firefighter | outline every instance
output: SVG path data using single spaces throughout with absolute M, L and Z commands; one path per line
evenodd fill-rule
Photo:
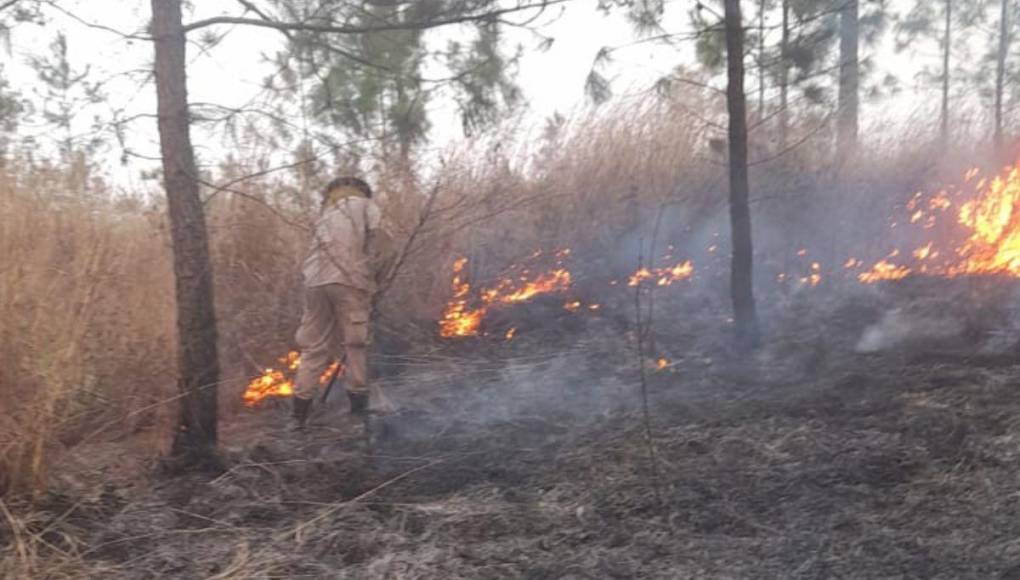
M 372 198 L 372 189 L 364 180 L 354 177 L 341 177 L 330 182 L 323 192 L 321 214 L 316 223 L 309 253 L 302 266 L 305 290 L 304 309 L 296 340 L 301 353 L 301 362 L 295 382 L 290 430 L 302 431 L 322 377 L 339 357 L 342 363 L 351 414 L 364 418 L 369 414 L 369 396 L 367 350 L 373 298 L 393 263 L 392 239 L 383 226 L 381 210 Z

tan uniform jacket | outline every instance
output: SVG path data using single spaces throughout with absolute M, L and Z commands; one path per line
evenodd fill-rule
M 332 284 L 340 284 L 373 293 L 377 290 L 377 278 L 387 266 L 392 254 L 391 239 L 383 227 L 381 210 L 373 200 L 359 196 L 348 196 L 323 212 L 316 224 L 308 255 L 303 264 L 302 270 L 306 287 L 310 288 Z

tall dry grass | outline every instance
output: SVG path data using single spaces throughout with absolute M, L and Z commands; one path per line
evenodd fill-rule
M 0 492 L 37 492 L 46 488 L 53 460 L 84 442 L 116 436 L 145 437 L 153 454 L 159 452 L 175 409 L 173 284 L 168 232 L 158 196 L 150 200 L 116 198 L 96 180 L 70 179 L 57 169 L 4 167 L 0 183 Z M 573 247 L 583 255 L 579 268 L 610 268 L 612 255 L 635 239 L 696 240 L 700 228 L 726 229 L 725 157 L 716 147 L 723 108 L 715 96 L 687 92 L 672 100 L 636 99 L 552 127 L 539 137 L 512 127 L 446 152 L 443 165 L 416 178 L 397 166 L 371 176 L 399 245 L 410 253 L 383 305 L 383 327 L 413 342 L 431 340 L 449 289 L 451 263 L 460 256 L 471 257 L 471 276 L 482 279 L 539 249 Z M 224 382 L 220 389 L 227 414 L 237 409 L 245 379 L 289 349 L 301 309 L 300 262 L 307 246 L 316 190 L 331 174 L 305 175 L 300 187 L 282 175 L 238 181 L 248 170 L 236 163 L 220 172 L 230 191 L 216 192 L 207 205 L 214 263 Z M 938 164 L 935 151 L 917 149 L 906 132 L 838 172 L 832 168 L 831 134 L 807 124 L 793 131 L 805 136 L 802 147 L 754 168 L 751 180 L 758 246 L 764 264 L 802 244 L 825 248 L 835 257 L 843 247 L 877 240 L 890 205 L 914 192 Z M 759 129 L 751 151 L 764 160 L 777 151 L 767 129 Z M 669 216 L 654 233 L 658 215 Z
M 107 422 L 137 427 L 153 418 L 137 411 L 159 398 L 171 372 L 173 323 L 171 305 L 171 290 L 165 236 L 159 234 L 161 219 L 157 213 L 141 211 L 137 205 L 85 189 L 66 195 L 59 180 L 48 181 L 35 173 L 19 175 L 8 172 L 0 177 L 0 245 L 4 255 L 0 272 L 0 381 L 0 489 L 37 492 L 45 485 L 50 452 L 73 443 Z
M 155 456 L 163 449 L 176 408 L 175 319 L 170 239 L 160 201 L 115 197 L 100 185 L 81 184 L 69 193 L 64 179 L 33 168 L 20 174 L 10 171 L 0 178 L 0 320 L 0 403 L 0 493 L 37 494 L 48 487 L 51 463 L 83 443 L 130 437 Z M 302 229 L 285 226 L 261 204 L 236 196 L 217 196 L 208 203 L 224 369 L 222 391 L 227 412 L 236 407 L 244 380 L 271 353 L 280 353 L 300 311 L 297 267 L 306 241 Z

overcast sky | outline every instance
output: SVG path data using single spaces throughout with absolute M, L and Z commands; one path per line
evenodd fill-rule
M 539 40 L 523 30 L 508 32 L 508 42 L 521 43 L 526 51 L 517 78 L 536 124 L 556 111 L 569 115 L 585 108 L 584 80 L 600 47 L 625 45 L 635 38 L 631 27 L 618 13 L 607 16 L 595 9 L 596 0 L 575 0 L 561 8 L 551 9 L 541 21 L 543 33 L 557 40 L 547 52 L 533 50 Z M 153 53 L 149 42 L 127 40 L 111 32 L 86 26 L 71 16 L 48 9 L 49 22 L 45 27 L 23 26 L 12 31 L 11 51 L 3 55 L 4 67 L 13 84 L 30 97 L 38 83 L 27 56 L 43 52 L 59 30 L 67 32 L 73 65 L 80 68 L 88 67 L 95 79 L 110 79 L 106 86 L 109 103 L 93 112 L 106 114 L 111 108 L 126 117 L 155 112 L 154 86 L 143 82 Z M 282 47 L 280 34 L 264 29 L 236 26 L 215 29 L 227 35 L 215 49 L 201 53 L 192 46 L 189 56 L 189 88 L 192 101 L 243 107 L 259 91 L 263 78 L 273 70 L 262 57 Z M 646 45 L 619 51 L 607 71 L 619 93 L 646 88 L 676 64 L 691 60 L 691 50 Z M 126 32 L 140 32 L 150 17 L 148 0 L 63 0 L 60 5 L 77 18 Z M 140 118 L 127 125 L 128 146 L 143 157 L 158 157 L 154 118 Z M 438 102 L 432 104 L 438 117 L 433 141 L 439 146 L 459 138 L 459 124 L 449 118 L 450 105 Z M 117 183 L 127 188 L 142 186 L 136 179 L 140 170 L 153 167 L 155 162 L 135 159 L 126 168 L 110 162 L 110 171 Z M 187 19 L 196 19 L 218 14 L 239 14 L 237 0 L 201 0 Z M 216 135 L 198 132 L 194 139 L 207 158 L 220 156 L 224 145 Z M 671 31 L 686 27 L 686 13 L 692 2 L 672 1 L 667 16 Z M 910 58 L 930 58 L 923 52 L 897 57 L 885 48 L 883 62 L 895 69 L 911 66 Z M 48 128 L 38 125 L 25 129 L 45 135 Z M 91 113 L 84 111 L 80 123 L 84 132 Z

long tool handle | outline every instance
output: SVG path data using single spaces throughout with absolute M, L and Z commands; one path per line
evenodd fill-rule
M 347 357 L 346 353 L 344 353 L 335 368 L 324 392 L 322 398 L 322 404 L 326 402 L 331 391 L 338 378 L 340 373 L 344 367 Z

